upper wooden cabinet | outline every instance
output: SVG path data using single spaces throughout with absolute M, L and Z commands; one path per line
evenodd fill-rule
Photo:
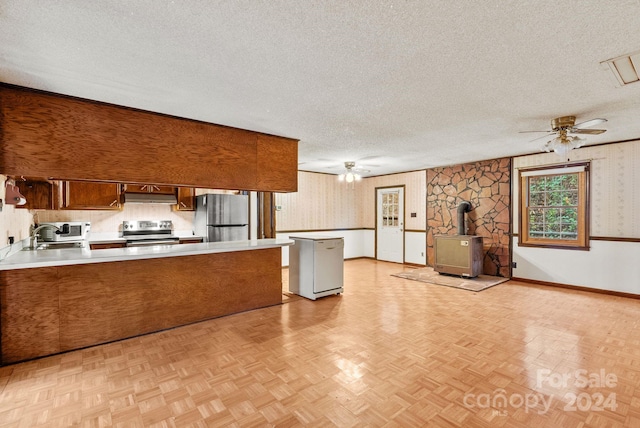
M 26 198 L 26 205 L 16 205 L 15 208 L 36 209 L 46 209 L 48 210 L 57 209 L 58 190 L 57 183 L 43 178 L 28 178 L 17 177 L 15 180 L 16 185 L 19 189 L 21 194 Z
M 123 184 L 123 192 L 132 193 L 144 193 L 167 194 L 174 195 L 176 191 L 176 187 L 170 186 L 163 186 L 151 184 Z
M 195 188 L 178 187 L 177 190 L 177 204 L 175 207 L 177 211 L 195 211 Z
M 114 183 L 85 182 L 77 181 L 66 181 L 60 183 L 62 199 L 60 209 L 78 210 L 82 209 L 91 210 L 118 210 L 122 208 L 121 202 L 120 183 Z
M 297 192 L 297 140 L 145 111 L 39 91 L 0 83 L 0 147 L 0 172 L 5 175 L 50 177 L 68 181 L 83 180 L 111 182 L 155 183 L 159 185 L 280 192 Z

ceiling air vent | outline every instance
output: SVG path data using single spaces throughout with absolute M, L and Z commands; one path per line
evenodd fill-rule
M 610 69 L 615 76 L 617 81 L 621 86 L 640 81 L 639 72 L 640 74 L 640 51 L 631 54 L 607 60 L 601 63 L 602 64 Z

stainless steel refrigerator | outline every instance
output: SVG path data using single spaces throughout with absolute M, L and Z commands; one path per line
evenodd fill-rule
M 204 194 L 196 197 L 196 209 L 194 219 L 194 232 L 196 236 L 202 236 L 205 242 L 217 242 L 224 241 L 245 240 L 249 240 L 248 215 L 248 195 L 212 194 Z

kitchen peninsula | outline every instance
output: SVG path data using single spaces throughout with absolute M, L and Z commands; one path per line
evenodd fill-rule
M 98 250 L 62 249 L 15 253 L 0 262 L 0 293 L 1 365 L 134 336 L 211 318 L 282 303 L 281 247 L 291 243 L 270 239 L 253 241 L 191 244 Z M 35 177 L 45 184 L 64 182 L 67 199 L 47 209 L 95 209 L 97 204 L 73 203 L 69 195 L 117 194 L 105 202 L 111 209 L 120 209 L 117 183 L 193 188 L 238 190 L 262 192 L 262 224 L 268 225 L 259 236 L 274 237 L 272 192 L 297 192 L 297 139 L 278 136 L 0 83 L 0 174 L 9 177 Z
M 0 262 L 1 338 L 1 365 L 135 336 L 226 315 L 278 304 L 282 302 L 281 247 L 293 244 L 288 240 L 263 239 L 261 240 L 125 248 L 94 251 L 76 248 L 54 250 L 20 251 Z

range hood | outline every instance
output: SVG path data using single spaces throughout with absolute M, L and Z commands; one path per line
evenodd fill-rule
M 124 203 L 145 203 L 166 204 L 170 204 L 174 205 L 177 204 L 177 199 L 175 195 L 169 194 L 140 193 L 130 193 L 124 192 Z

